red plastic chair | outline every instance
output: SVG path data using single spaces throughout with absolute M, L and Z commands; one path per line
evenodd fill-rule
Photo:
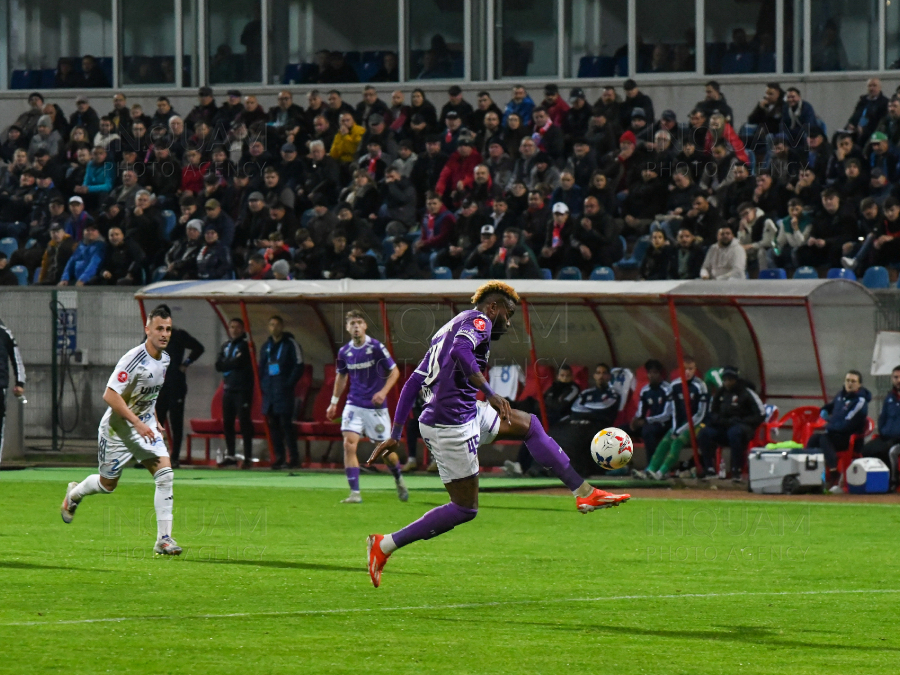
M 792 440 L 805 447 L 816 429 L 824 427 L 827 422 L 820 417 L 820 408 L 815 406 L 802 406 L 788 412 L 779 421 L 768 423 L 769 433 L 784 426 L 790 421 L 792 428 Z

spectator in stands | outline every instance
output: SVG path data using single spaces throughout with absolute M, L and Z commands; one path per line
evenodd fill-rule
M 134 239 L 126 239 L 121 227 L 110 227 L 107 237 L 108 243 L 106 249 L 104 259 L 99 268 L 99 274 L 91 283 L 106 285 L 138 285 L 144 282 L 144 253 Z
M 416 196 L 415 189 L 409 179 L 403 177 L 399 169 L 393 165 L 385 170 L 384 179 L 378 184 L 378 192 L 381 202 L 377 208 L 378 222 L 378 229 L 382 230 L 389 221 L 399 221 L 407 225 L 414 223 L 416 211 Z
M 853 138 L 851 134 L 844 132 L 839 132 L 835 135 L 836 141 L 834 151 L 828 162 L 826 176 L 826 182 L 829 184 L 835 184 L 843 181 L 845 174 L 845 163 L 847 159 L 856 159 L 860 166 L 869 165 L 860 148 L 854 145 Z
M 28 97 L 28 101 L 29 109 L 23 113 L 19 115 L 14 125 L 21 129 L 22 136 L 26 141 L 30 141 L 32 136 L 36 133 L 36 126 L 39 119 L 43 114 L 44 98 L 39 92 L 33 92 Z
M 67 234 L 59 222 L 55 222 L 50 227 L 50 240 L 43 254 L 38 283 L 44 285 L 57 285 L 61 280 L 62 275 L 65 270 L 77 244 L 73 238 Z
M 769 254 L 774 245 L 778 230 L 772 219 L 764 212 L 751 202 L 747 202 L 739 208 L 740 220 L 738 224 L 737 240 L 745 250 L 748 266 L 766 270 L 769 264 Z
M 322 278 L 321 272 L 322 260 L 322 248 L 315 243 L 307 229 L 298 229 L 295 234 L 295 239 L 297 246 L 294 252 L 291 268 L 293 277 L 297 279 L 317 279 Z
M 840 259 L 851 252 L 856 235 L 855 221 L 850 213 L 841 208 L 841 197 L 834 188 L 826 188 L 822 193 L 822 208 L 814 214 L 810 235 L 805 245 L 796 250 L 799 265 L 840 267 Z
M 126 237 L 135 241 L 141 248 L 151 264 L 157 264 L 158 258 L 162 257 L 164 239 L 162 235 L 164 223 L 159 207 L 155 204 L 151 193 L 146 190 L 139 190 L 135 196 L 135 207 L 127 211 L 124 229 Z
M 414 279 L 419 278 L 421 274 L 413 251 L 406 239 L 401 236 L 396 236 L 391 241 L 393 248 L 393 252 L 386 262 L 385 269 L 385 279 Z
M 218 280 L 233 277 L 233 269 L 229 250 L 219 239 L 218 232 L 213 228 L 206 228 L 203 233 L 205 244 L 200 250 L 197 256 L 197 278 L 203 280 Z
M 728 446 L 731 451 L 731 464 L 732 482 L 739 483 L 745 462 L 747 445 L 755 433 L 756 429 L 765 419 L 765 407 L 758 395 L 745 381 L 741 380 L 737 369 L 727 365 L 722 372 L 723 387 L 715 394 L 710 402 L 709 413 L 706 426 L 697 434 L 697 440 L 707 477 L 715 476 L 719 470 L 715 465 L 715 452 L 717 446 Z
M 554 275 L 558 272 L 563 263 L 564 251 L 573 229 L 573 222 L 568 205 L 562 202 L 555 202 L 552 207 L 552 221 L 546 227 L 543 242 L 535 241 L 536 245 L 542 245 L 540 252 L 540 264 L 542 268 L 550 269 Z
M 347 63 L 343 53 L 339 51 L 332 51 L 328 56 L 325 66 L 321 71 L 318 78 L 318 82 L 323 84 L 346 83 L 350 83 L 359 82 L 359 77 L 351 64 Z
M 571 148 L 575 140 L 583 137 L 587 132 L 592 116 L 591 106 L 586 101 L 586 96 L 584 90 L 578 86 L 570 90 L 569 97 L 569 103 L 570 107 L 560 125 L 564 133 L 567 148 Z
M 70 258 L 58 282 L 58 286 L 67 286 L 73 284 L 80 287 L 90 283 L 96 275 L 105 255 L 106 243 L 102 238 L 94 221 L 86 222 L 81 242 Z
M 896 183 L 900 178 L 900 167 L 897 166 L 900 161 L 900 152 L 896 149 L 890 147 L 888 139 L 886 135 L 879 132 L 874 132 L 869 139 L 869 173 L 875 169 L 879 169 L 886 178 L 892 183 Z
M 566 115 L 570 108 L 568 103 L 560 96 L 558 86 L 554 83 L 550 83 L 544 86 L 544 98 L 541 105 L 546 111 L 555 127 L 562 128 Z
M 103 209 L 98 215 L 97 221 L 99 230 L 102 234 L 108 231 L 112 226 L 123 226 L 125 222 L 125 203 L 108 200 L 104 205 Z
M 77 86 L 79 88 L 108 88 L 110 85 L 105 74 L 99 66 L 95 58 L 91 55 L 85 55 L 82 59 L 82 70 L 79 76 Z
M 446 207 L 442 201 L 439 193 L 431 192 L 426 195 L 426 214 L 422 221 L 421 236 L 415 243 L 413 248 L 417 255 L 417 261 L 420 268 L 427 269 L 432 267 L 431 262 L 441 250 L 448 246 L 452 236 L 456 220 L 454 216 Z
M 56 157 L 60 152 L 63 146 L 63 139 L 59 132 L 53 129 L 53 123 L 49 115 L 42 115 L 37 122 L 37 133 L 33 136 L 29 145 L 28 152 L 29 158 L 33 160 L 38 150 L 45 150 L 49 153 L 51 157 Z
M 250 349 L 243 321 L 238 318 L 232 318 L 228 324 L 229 340 L 222 345 L 218 353 L 215 365 L 217 371 L 223 373 L 224 384 L 222 400 L 222 413 L 226 452 L 219 464 L 221 466 L 237 463 L 238 459 L 235 452 L 235 417 L 239 420 L 241 434 L 243 442 L 242 469 L 252 469 L 252 442 L 254 433 L 251 409 L 255 385 Z
M 620 401 L 620 395 L 610 386 L 611 378 L 611 369 L 606 363 L 597 364 L 593 374 L 594 386 L 581 391 L 572 404 L 568 415 L 550 429 L 550 433 L 570 458 L 573 468 L 582 475 L 594 474 L 598 471 L 589 453 L 590 442 L 597 430 L 612 426 L 618 414 Z
M 705 85 L 705 98 L 696 104 L 695 108 L 703 110 L 708 120 L 716 113 L 723 115 L 726 121 L 730 124 L 733 118 L 733 112 L 731 108 L 727 103 L 724 96 L 721 92 L 720 84 L 714 80 L 710 80 Z
M 303 352 L 292 334 L 284 331 L 284 319 L 276 315 L 269 319 L 269 338 L 259 351 L 259 380 L 262 397 L 262 412 L 268 419 L 276 461 L 272 466 L 273 471 L 283 468 L 287 458 L 289 468 L 297 468 L 300 464 L 300 458 L 297 452 L 297 436 L 294 426 L 294 411 L 297 402 L 294 398 L 294 388 L 303 374 Z
M 77 195 L 70 198 L 68 205 L 70 216 L 65 222 L 64 227 L 67 233 L 74 238 L 76 242 L 82 242 L 83 234 L 89 223 L 93 223 L 94 219 L 85 209 L 83 200 Z
M 376 87 L 370 84 L 364 87 L 362 100 L 356 107 L 355 118 L 364 128 L 368 128 L 370 116 L 374 114 L 380 115 L 389 127 L 392 120 L 391 111 L 387 104 L 379 98 Z
M 346 232 L 340 229 L 336 229 L 331 236 L 330 246 L 325 248 L 322 263 L 323 272 L 322 276 L 327 279 L 342 279 L 347 277 L 349 266 L 349 252 Z
M 542 151 L 537 153 L 531 173 L 526 184 L 532 189 L 537 189 L 539 185 L 543 191 L 554 191 L 560 186 L 560 175 L 559 171 L 554 164 L 552 159 L 548 153 Z
M 534 130 L 532 137 L 539 152 L 546 153 L 553 164 L 560 167 L 565 165 L 565 144 L 562 130 L 552 120 L 547 109 L 542 106 L 537 106 L 532 111 Z
M 438 117 L 438 128 L 445 126 L 448 114 L 451 110 L 459 116 L 460 121 L 464 127 L 468 127 L 475 111 L 470 103 L 463 98 L 463 92 L 457 85 L 453 85 L 447 91 L 447 101 L 441 109 L 440 117 Z
M 788 215 L 778 221 L 777 230 L 773 247 L 769 250 L 772 266 L 789 269 L 795 269 L 799 264 L 797 258 L 797 251 L 808 242 L 812 228 L 812 222 L 810 216 L 804 209 L 804 202 L 798 198 L 792 198 L 788 203 Z
M 535 104 L 527 92 L 523 85 L 514 85 L 512 92 L 512 98 L 507 104 L 504 111 L 502 121 L 505 125 L 510 114 L 516 114 L 526 127 L 532 123 L 531 117 Z
M 495 134 L 499 130 L 500 120 L 502 119 L 503 113 L 492 99 L 489 92 L 484 90 L 477 93 L 477 107 L 473 112 L 470 122 L 470 126 L 471 130 L 480 135 L 485 133 L 485 119 L 489 112 L 496 115 L 496 123 L 493 128 Z M 485 140 L 490 137 L 489 135 Z
M 205 86 L 198 89 L 198 105 L 194 107 L 184 120 L 185 124 L 189 130 L 193 131 L 198 123 L 203 122 L 208 125 L 212 125 L 215 119 L 218 109 L 214 98 L 212 88 Z
M 887 114 L 881 118 L 876 130 L 886 135 L 891 146 L 897 148 L 900 144 L 900 96 L 894 95 L 890 100 L 887 107 Z
M 695 196 L 692 202 L 691 209 L 684 214 L 683 224 L 687 227 L 703 242 L 712 242 L 723 222 L 717 208 L 712 205 L 706 194 L 700 193 Z
M 0 162 L 5 163 L 13 162 L 17 150 L 27 150 L 28 143 L 22 134 L 22 129 L 13 123 L 7 130 L 6 140 L 0 143 Z M 0 184 L 2 184 L 2 177 L 0 177 Z
M 641 263 L 639 277 L 643 280 L 664 280 L 668 278 L 671 261 L 674 252 L 662 230 L 655 230 L 650 236 L 651 245 L 647 250 Z
M 0 286 L 17 286 L 19 283 L 17 276 L 12 272 L 9 266 L 9 256 L 4 252 L 0 250 Z
M 862 384 L 862 376 L 859 371 L 849 370 L 845 376 L 843 388 L 831 401 L 822 407 L 821 414 L 827 421 L 824 433 L 816 434 L 810 438 L 806 448 L 817 448 L 823 452 L 828 470 L 827 486 L 832 493 L 841 493 L 840 474 L 837 469 L 837 453 L 850 449 L 851 437 L 855 434 L 861 434 L 865 430 L 869 404 L 871 400 L 871 394 Z
M 796 87 L 789 87 L 786 92 L 785 101 L 782 112 L 782 129 L 793 147 L 797 147 L 805 137 L 810 127 L 816 124 L 817 120 L 815 111 L 809 102 L 802 100 L 800 92 Z
M 353 114 L 349 112 L 341 113 L 339 126 L 329 153 L 331 157 L 343 165 L 347 166 L 354 160 L 361 141 L 365 133 L 365 128 L 355 123 Z
M 292 95 L 289 91 L 283 90 L 278 93 L 277 100 L 277 105 L 268 110 L 268 124 L 278 132 L 279 140 L 289 143 L 295 143 L 300 140 L 299 136 L 302 129 L 305 125 L 303 108 L 293 102 Z
M 350 252 L 348 258 L 347 273 L 347 277 L 353 279 L 381 279 L 378 267 L 378 262 L 375 257 L 367 252 L 368 248 L 367 244 L 360 240 L 354 240 L 350 246 Z
M 522 138 L 519 148 L 506 189 L 510 190 L 513 184 L 520 183 L 527 184 L 536 159 L 537 152 L 537 145 L 533 138 L 527 136 Z
M 683 226 L 678 229 L 674 251 L 670 254 L 668 271 L 666 278 L 671 279 L 686 280 L 699 278 L 701 269 L 705 259 L 705 250 L 689 228 Z
M 185 236 L 175 241 L 175 242 L 166 254 L 164 263 L 166 268 L 164 280 L 182 280 L 193 279 L 197 277 L 197 259 L 203 244 L 202 238 L 203 222 L 198 219 L 190 219 L 185 228 Z
M 491 266 L 499 250 L 499 244 L 495 229 L 493 225 L 488 224 L 481 226 L 480 241 L 469 254 L 463 265 L 464 270 L 474 270 L 476 278 L 484 279 L 489 278 Z
M 522 231 L 514 226 L 504 229 L 501 248 L 500 246 L 491 266 L 490 277 L 495 278 L 526 279 L 537 279 L 541 277 L 540 267 L 536 256 L 533 251 L 523 240 Z
M 625 99 L 618 107 L 619 117 L 618 121 L 621 128 L 626 129 L 630 126 L 633 110 L 640 107 L 644 112 L 647 120 L 651 125 L 655 119 L 653 103 L 650 97 L 640 91 L 636 82 L 631 79 L 627 79 L 623 86 L 625 93 Z
M 888 100 L 882 92 L 881 83 L 878 78 L 870 78 L 866 83 L 867 93 L 861 96 L 845 128 L 848 132 L 853 133 L 858 144 L 864 146 L 873 132 L 878 128 L 880 122 L 888 113 Z
M 744 279 L 746 270 L 746 252 L 734 236 L 734 231 L 732 226 L 725 224 L 720 227 L 717 234 L 717 243 L 710 246 L 700 271 L 700 278 L 707 280 L 721 280 Z
M 93 139 L 99 130 L 99 118 L 95 110 L 91 107 L 88 99 L 84 96 L 78 96 L 76 100 L 76 110 L 69 118 L 69 124 L 70 128 L 81 127 L 86 129 L 88 139 Z
M 150 124 L 150 129 L 162 128 L 167 132 L 169 129 L 169 122 L 171 118 L 178 115 L 171 106 L 170 99 L 166 96 L 158 96 L 156 103 L 156 111 L 151 119 Z
M 752 201 L 767 214 L 774 215 L 781 213 L 785 210 L 782 205 L 786 191 L 784 191 L 782 186 L 776 183 L 770 170 L 766 168 L 759 170 L 756 177 L 756 185 L 752 197 Z
M 449 205 L 458 204 L 462 199 L 466 191 L 472 188 L 474 181 L 474 173 L 475 167 L 482 163 L 482 156 L 473 148 L 473 142 L 466 137 L 458 141 L 457 148 L 449 157 L 441 171 L 434 189 L 444 200 Z
M 107 150 L 101 145 L 97 145 L 91 152 L 91 160 L 86 166 L 83 184 L 74 187 L 73 191 L 84 199 L 89 210 L 96 210 L 113 188 L 115 176 L 115 166 L 112 162 L 107 160 Z
M 255 253 L 249 256 L 248 261 L 246 276 L 245 278 L 252 280 L 270 280 L 274 278 L 272 271 L 271 266 L 263 255 L 259 253 Z
M 423 90 L 418 88 L 413 90 L 411 97 L 411 102 L 409 114 L 411 125 L 419 127 L 424 134 L 428 134 L 436 132 L 438 128 L 438 124 L 437 111 L 435 107 L 427 98 Z M 417 116 L 421 119 L 417 122 L 412 119 Z
M 891 373 L 891 388 L 886 395 L 879 415 L 877 428 L 878 436 L 866 442 L 861 454 L 865 457 L 875 457 L 880 459 L 889 467 L 891 477 L 890 481 L 889 492 L 893 492 L 896 488 L 898 483 L 898 457 L 900 457 L 900 366 L 896 366 Z
M 370 80 L 372 82 L 399 82 L 398 65 L 398 56 L 393 52 L 386 52 L 382 58 L 382 67 L 374 74 Z
M 334 159 L 326 155 L 325 146 L 321 141 L 311 141 L 309 145 L 310 153 L 307 159 L 304 187 L 297 189 L 298 196 L 305 197 L 308 203 L 313 203 L 318 200 L 324 200 L 326 207 L 337 203 L 338 189 L 340 182 L 340 167 Z

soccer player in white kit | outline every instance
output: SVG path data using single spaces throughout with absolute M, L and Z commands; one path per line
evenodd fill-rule
M 145 328 L 146 341 L 128 352 L 121 358 L 109 380 L 103 399 L 109 407 L 101 420 L 98 435 L 98 450 L 99 473 L 90 476 L 80 483 L 70 482 L 60 510 L 64 523 L 70 523 L 82 499 L 91 494 L 109 494 L 116 488 L 122 469 L 134 456 L 153 474 L 156 486 L 154 500 L 158 531 L 154 552 L 160 555 L 178 555 L 183 551 L 171 537 L 173 514 L 173 473 L 167 448 L 163 440 L 163 431 L 156 416 L 155 407 L 159 392 L 163 385 L 170 358 L 165 351 L 172 332 L 172 320 L 168 309 L 162 306 L 150 312 Z
M 330 406 L 326 412 L 326 418 L 330 420 L 336 416 L 338 403 L 349 378 L 350 388 L 341 421 L 343 439 L 345 471 L 351 492 L 341 503 L 358 503 L 362 502 L 359 484 L 360 471 L 357 450 L 360 437 L 365 436 L 377 444 L 390 438 L 391 422 L 386 402 L 387 395 L 399 379 L 399 371 L 390 353 L 383 344 L 367 335 L 367 325 L 362 313 L 356 309 L 346 313 L 345 326 L 352 340 L 339 350 L 336 365 L 337 374 Z M 399 499 L 405 502 L 408 498 L 408 492 L 403 479 L 397 454 L 392 452 L 385 455 L 385 461 L 394 477 Z

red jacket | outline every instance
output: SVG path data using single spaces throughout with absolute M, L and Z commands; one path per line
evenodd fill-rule
M 182 173 L 180 187 L 182 191 L 190 190 L 195 195 L 203 193 L 204 187 L 204 177 L 208 170 L 209 162 L 204 162 L 196 168 L 189 164 L 182 168 Z
M 429 232 L 428 222 L 431 217 L 427 212 L 422 221 L 421 234 L 420 239 L 422 247 L 425 251 L 432 251 L 439 250 L 449 245 L 456 221 L 455 216 L 448 210 L 443 205 L 441 210 L 433 219 L 433 223 L 432 232 Z
M 731 147 L 737 159 L 742 162 L 749 163 L 749 157 L 746 152 L 744 144 L 732 126 L 726 121 L 722 136 L 723 140 Z M 713 135 L 711 131 L 707 133 L 704 150 L 707 154 L 711 154 L 713 142 Z
M 482 156 L 477 150 L 473 149 L 468 157 L 463 158 L 457 150 L 451 154 L 440 174 L 436 186 L 436 192 L 442 196 L 448 191 L 455 190 L 458 182 L 462 181 L 466 189 L 471 188 L 474 182 L 474 168 L 482 162 Z
M 566 117 L 566 114 L 570 107 L 566 101 L 560 95 L 552 106 L 546 106 L 548 114 L 554 125 L 562 128 Z

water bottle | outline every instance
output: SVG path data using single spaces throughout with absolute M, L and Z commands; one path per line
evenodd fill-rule
M 25 397 L 24 392 L 21 394 L 16 395 L 16 397 L 22 405 L 27 404 L 27 400 Z
M 718 479 L 724 479 L 727 477 L 726 468 L 726 464 L 724 458 L 720 460 L 718 471 Z

